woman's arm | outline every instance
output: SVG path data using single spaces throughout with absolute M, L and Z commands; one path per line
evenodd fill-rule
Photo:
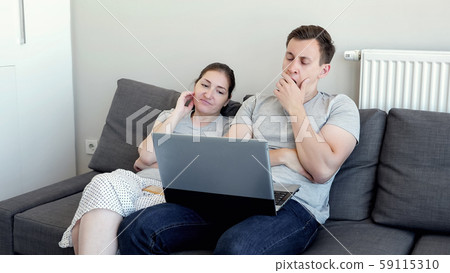
M 139 158 L 135 161 L 134 168 L 137 172 L 147 168 L 156 168 L 157 166 L 156 153 L 155 155 L 154 150 L 152 136 L 153 132 L 164 133 L 172 133 L 180 121 L 186 114 L 190 113 L 193 107 L 192 92 L 186 91 L 182 93 L 177 101 L 177 104 L 175 108 L 168 118 L 163 122 L 156 121 L 151 132 L 143 142 L 138 146 Z M 186 104 L 190 100 L 187 106 Z
M 156 158 L 156 156 L 154 152 L 152 136 L 153 130 L 154 132 L 156 128 L 158 128 L 165 125 L 164 124 L 157 121 L 156 121 L 153 127 L 152 131 L 143 142 L 139 145 L 138 149 L 139 157 L 135 162 L 134 165 L 134 169 L 139 172 L 140 171 L 144 169 L 153 167 L 157 167 Z

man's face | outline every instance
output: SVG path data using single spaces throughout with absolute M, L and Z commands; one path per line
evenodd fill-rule
M 282 69 L 296 82 L 298 87 L 300 87 L 303 80 L 309 77 L 310 81 L 309 84 L 310 88 L 306 91 L 306 95 L 314 93 L 317 89 L 318 80 L 327 74 L 329 69 L 329 64 L 320 65 L 320 57 L 321 57 L 319 45 L 315 39 L 307 40 L 299 40 L 294 38 L 289 41 L 283 61 Z

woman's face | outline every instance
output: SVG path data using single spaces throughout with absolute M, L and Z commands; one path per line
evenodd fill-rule
M 210 116 L 215 116 L 219 115 L 222 108 L 224 106 L 229 102 L 228 95 L 229 84 L 228 79 L 224 73 L 219 71 L 211 70 L 205 73 L 195 85 L 194 90 L 194 99 L 195 111 L 197 115 Z

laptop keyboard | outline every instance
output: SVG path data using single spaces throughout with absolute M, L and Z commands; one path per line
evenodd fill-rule
M 283 205 L 290 196 L 290 194 L 289 192 L 281 191 L 274 191 L 274 195 L 275 205 Z

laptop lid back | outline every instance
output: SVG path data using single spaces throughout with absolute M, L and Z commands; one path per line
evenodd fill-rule
M 153 141 L 165 195 L 167 202 L 177 203 L 197 209 L 208 211 L 211 207 L 211 213 L 234 213 L 244 215 L 248 214 L 252 215 L 257 213 L 275 215 L 273 191 L 267 142 L 263 142 L 252 139 L 244 141 L 217 137 L 204 137 L 187 135 L 153 133 Z
M 273 192 L 267 142 L 260 142 L 254 139 L 243 142 L 237 139 L 234 143 L 227 138 L 211 137 L 202 137 L 185 135 L 152 133 L 162 181 L 164 188 L 168 187 L 177 189 L 258 198 L 273 199 Z

